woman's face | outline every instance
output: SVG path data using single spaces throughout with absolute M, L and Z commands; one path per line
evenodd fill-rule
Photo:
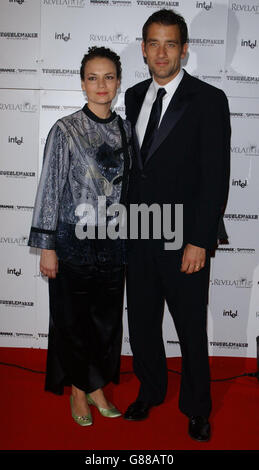
M 99 105 L 110 105 L 113 99 L 116 95 L 117 90 L 120 84 L 120 81 L 117 77 L 117 73 L 115 64 L 109 59 L 100 57 L 96 57 L 88 61 L 85 65 L 84 76 L 84 80 L 80 83 L 82 83 L 82 88 L 86 93 L 88 100 L 88 104 L 93 108 L 97 105 L 99 108 Z

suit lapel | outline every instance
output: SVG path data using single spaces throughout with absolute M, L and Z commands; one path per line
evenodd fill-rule
M 138 139 L 135 127 L 141 108 L 147 91 L 149 87 L 152 80 L 153 79 L 149 79 L 144 82 L 142 87 L 135 91 L 135 95 L 133 100 L 132 101 L 131 119 L 132 129 L 133 145 L 138 164 L 139 167 L 142 171 L 143 167 L 143 163 Z
M 189 88 L 188 84 L 190 76 L 185 72 L 184 76 L 176 91 L 173 96 L 163 117 L 160 125 L 153 140 L 150 150 L 146 159 L 145 166 L 155 152 L 173 129 L 176 125 L 186 110 L 188 106 L 192 99 L 193 93 Z
M 130 121 L 131 119 L 132 126 L 135 126 L 142 106 L 145 96 L 150 85 L 152 81 L 152 79 L 148 79 L 141 83 L 142 86 L 135 90 L 134 95 L 132 102 L 131 117 Z
M 136 133 L 135 124 L 132 128 L 132 132 L 133 144 L 134 151 L 137 159 L 138 165 L 141 170 L 143 169 L 143 162 L 140 149 L 138 138 Z

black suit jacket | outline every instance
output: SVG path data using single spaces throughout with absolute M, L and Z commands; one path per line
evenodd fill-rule
M 174 221 L 174 204 L 183 204 L 184 224 L 184 244 L 188 243 L 208 249 L 214 248 L 217 242 L 220 218 L 227 199 L 230 167 L 230 124 L 228 102 L 223 91 L 191 76 L 184 70 L 184 75 L 164 115 L 151 147 L 144 166 L 142 162 L 135 126 L 146 93 L 151 82 L 150 78 L 128 89 L 125 94 L 126 118 L 132 123 L 133 140 L 135 152 L 129 187 L 129 203 L 164 204 L 173 204 L 172 219 Z

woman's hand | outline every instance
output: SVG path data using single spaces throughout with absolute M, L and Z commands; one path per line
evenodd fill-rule
M 40 265 L 40 269 L 41 273 L 49 278 L 55 278 L 58 271 L 58 259 L 55 250 L 51 250 L 43 249 L 41 250 Z

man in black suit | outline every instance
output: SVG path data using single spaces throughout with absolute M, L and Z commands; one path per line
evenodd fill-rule
M 167 366 L 162 334 L 162 323 L 165 300 L 172 315 L 180 343 L 182 358 L 182 373 L 179 403 L 180 410 L 189 417 L 189 434 L 193 438 L 204 442 L 210 438 L 209 416 L 211 411 L 210 380 L 206 324 L 210 261 L 209 251 L 217 242 L 219 224 L 228 191 L 230 151 L 230 127 L 228 103 L 224 92 L 191 76 L 181 68 L 181 61 L 187 54 L 187 27 L 183 18 L 171 10 L 161 10 L 152 14 L 143 27 L 142 51 L 153 78 L 144 81 L 127 90 L 125 95 L 126 115 L 132 124 L 135 153 L 129 189 L 129 204 L 159 204 L 161 209 L 167 204 L 171 204 L 171 217 L 174 221 L 176 203 L 183 206 L 183 242 L 180 249 L 166 249 L 164 235 L 159 239 L 131 240 L 130 245 L 127 278 L 127 298 L 130 342 L 133 354 L 134 371 L 140 382 L 139 394 L 135 402 L 129 406 L 123 417 L 129 420 L 140 420 L 146 418 L 151 407 L 164 402 L 167 386 Z M 180 223 L 176 216 L 175 224 Z

